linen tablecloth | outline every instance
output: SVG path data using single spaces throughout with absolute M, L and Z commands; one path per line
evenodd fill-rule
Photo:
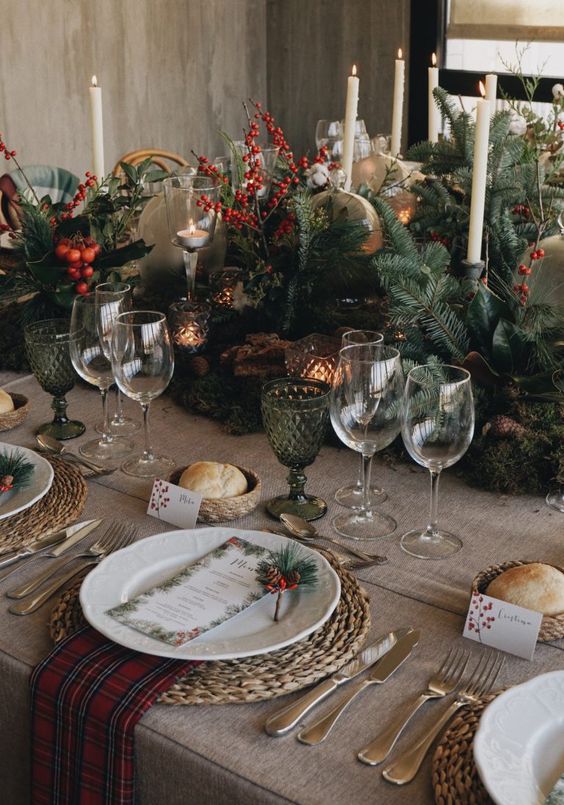
M 564 516 L 548 508 L 541 497 L 508 498 L 468 487 L 449 469 L 441 481 L 441 522 L 464 538 L 462 552 L 443 562 L 426 562 L 406 556 L 397 543 L 402 531 L 426 522 L 428 506 L 428 479 L 425 472 L 408 463 L 392 469 L 376 462 L 375 475 L 390 495 L 381 508 L 398 519 L 397 535 L 362 546 L 389 554 L 390 564 L 360 572 L 359 577 L 371 600 L 372 637 L 395 627 L 411 624 L 421 629 L 422 638 L 412 657 L 384 687 L 369 691 L 352 708 L 325 743 L 317 747 L 302 746 L 292 735 L 281 739 L 268 738 L 261 729 L 265 718 L 288 697 L 258 704 L 185 707 L 155 706 L 135 729 L 138 794 L 140 805 L 188 805 L 192 803 L 279 805 L 290 802 L 306 805 L 354 805 L 368 801 L 385 805 L 404 802 L 432 803 L 429 758 L 413 784 L 399 789 L 383 781 L 378 768 L 369 768 L 356 761 L 356 754 L 388 720 L 394 710 L 423 687 L 452 642 L 472 647 L 461 635 L 469 585 L 476 572 L 492 562 L 525 558 L 564 563 Z M 3 591 L 26 576 L 25 568 L 0 584 L 0 778 L 3 802 L 18 805 L 29 802 L 29 677 L 32 667 L 49 651 L 48 606 L 23 619 L 8 614 Z M 285 489 L 286 470 L 276 462 L 263 434 L 227 437 L 216 423 L 188 414 L 163 396 L 152 405 L 154 444 L 182 465 L 201 459 L 228 461 L 254 468 L 261 475 L 264 499 Z M 84 515 L 122 517 L 137 523 L 141 537 L 170 529 L 167 525 L 145 515 L 150 484 L 118 473 L 89 482 L 89 497 Z M 334 490 L 357 473 L 358 456 L 351 451 L 326 446 L 308 473 L 308 488 L 328 500 L 330 513 L 316 524 L 330 534 L 330 519 L 338 508 L 331 500 Z M 23 425 L 0 436 L 6 442 L 33 446 L 33 428 L 50 417 L 49 399 L 30 376 L 13 381 L 8 388 L 32 397 L 32 412 Z M 564 640 L 552 645 L 539 645 L 532 663 L 509 657 L 501 684 L 515 684 L 541 672 L 564 667 Z M 83 439 L 91 438 L 91 426 L 100 419 L 101 407 L 97 393 L 79 386 L 69 393 L 70 415 L 83 419 L 90 427 Z M 399 745 L 417 736 L 444 704 L 434 702 L 420 712 Z M 260 506 L 252 515 L 233 523 L 233 527 L 268 527 L 273 524 Z M 127 413 L 139 417 L 139 410 L 127 400 Z M 76 450 L 80 439 L 68 444 Z

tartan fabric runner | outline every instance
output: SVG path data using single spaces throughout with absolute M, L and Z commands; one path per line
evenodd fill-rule
M 88 626 L 60 642 L 34 670 L 31 679 L 32 721 L 32 805 L 127 805 L 134 803 L 134 726 L 160 695 L 198 663 L 163 658 L 139 653 L 111 642 Z

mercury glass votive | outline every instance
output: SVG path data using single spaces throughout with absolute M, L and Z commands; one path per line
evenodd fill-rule
M 298 377 L 314 379 L 331 385 L 339 357 L 339 351 L 341 347 L 340 339 L 317 333 L 313 333 L 291 344 L 285 351 L 285 364 L 289 375 Z
M 242 271 L 238 268 L 227 268 L 222 270 L 214 272 L 210 275 L 211 301 L 216 305 L 228 309 L 233 308 L 235 290 L 242 277 Z
M 207 341 L 209 330 L 209 320 L 211 309 L 207 303 L 193 303 L 184 298 L 170 305 L 168 313 L 168 322 L 174 346 L 183 352 L 196 353 L 203 349 Z

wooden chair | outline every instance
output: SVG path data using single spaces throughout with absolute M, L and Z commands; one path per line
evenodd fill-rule
M 113 170 L 113 176 L 118 176 L 122 175 L 122 170 L 119 163 L 124 162 L 136 166 L 149 157 L 151 157 L 152 163 L 163 170 L 169 172 L 173 169 L 169 163 L 183 167 L 189 166 L 189 162 L 181 156 L 173 152 L 155 148 L 149 148 L 147 149 L 139 149 L 128 153 L 120 158 Z

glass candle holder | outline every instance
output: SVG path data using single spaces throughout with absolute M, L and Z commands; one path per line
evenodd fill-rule
M 336 367 L 338 362 L 341 343 L 340 339 L 321 334 L 314 333 L 295 342 L 285 349 L 285 363 L 289 376 L 314 379 L 331 385 Z
M 214 305 L 228 309 L 232 309 L 234 305 L 234 296 L 237 285 L 241 282 L 242 274 L 241 270 L 237 268 L 229 268 L 219 271 L 213 272 L 210 277 L 211 299 Z
M 193 303 L 186 299 L 182 299 L 170 306 L 168 313 L 168 322 L 174 346 L 185 353 L 196 353 L 202 350 L 207 342 L 209 330 L 209 320 L 211 309 L 206 303 Z

